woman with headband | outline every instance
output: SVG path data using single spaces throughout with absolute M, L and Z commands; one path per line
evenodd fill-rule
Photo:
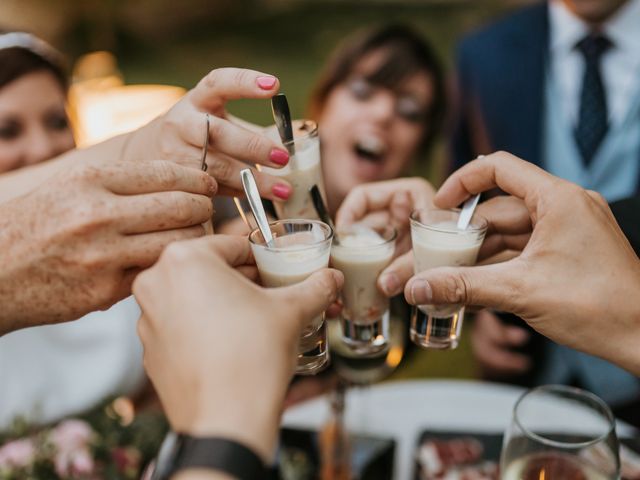
M 23 416 L 36 423 L 54 421 L 59 418 L 91 408 L 108 396 L 134 393 L 145 382 L 141 360 L 141 351 L 135 330 L 139 309 L 133 299 L 126 299 L 105 312 L 92 313 L 73 323 L 25 329 L 0 337 L 0 384 L 4 393 L 0 396 L 0 430 L 9 427 L 16 416 Z M 66 110 L 67 79 L 62 55 L 43 40 L 24 32 L 0 33 L 0 174 L 46 161 L 76 147 Z

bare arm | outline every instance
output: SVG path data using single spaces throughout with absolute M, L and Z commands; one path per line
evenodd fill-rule
M 85 149 L 75 149 L 48 161 L 0 175 L 0 204 L 7 201 L 30 192 L 42 185 L 49 179 L 58 173 L 67 170 L 78 163 L 90 159 L 98 161 L 117 160 L 120 156 L 126 140 L 130 134 L 125 134 Z

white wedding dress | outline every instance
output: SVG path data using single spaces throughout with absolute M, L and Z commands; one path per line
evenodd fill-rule
M 108 396 L 134 393 L 144 383 L 144 372 L 142 364 L 142 349 L 136 333 L 136 323 L 141 311 L 132 296 L 102 312 L 94 312 L 74 322 L 19 330 L 0 337 L 0 431 L 8 429 L 16 415 L 26 417 L 29 421 L 39 424 L 55 421 L 65 416 L 80 413 L 95 406 Z

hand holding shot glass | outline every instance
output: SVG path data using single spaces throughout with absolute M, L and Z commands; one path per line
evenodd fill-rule
M 475 264 L 479 250 L 485 236 L 488 224 L 485 219 L 476 214 L 465 230 L 458 228 L 457 223 L 460 211 L 456 209 L 446 210 L 418 210 L 412 213 L 410 220 L 414 262 L 414 269 L 416 274 L 428 269 L 445 266 L 471 266 Z M 424 348 L 453 349 L 457 347 L 459 341 L 464 315 L 464 307 L 459 305 L 422 305 L 412 308 L 410 335 L 413 342 Z
M 292 124 L 293 141 L 282 142 L 275 125 L 270 127 L 266 131 L 267 136 L 281 143 L 291 152 L 289 163 L 281 169 L 274 169 L 266 167 L 261 167 L 261 171 L 283 179 L 290 183 L 293 188 L 293 192 L 287 201 L 275 201 L 274 206 L 279 219 L 301 218 L 305 219 L 320 220 L 315 209 L 309 191 L 316 184 L 325 198 L 326 198 L 321 167 L 321 158 L 317 124 L 310 120 L 294 120 Z
M 389 299 L 378 290 L 376 281 L 381 271 L 388 266 L 393 257 L 395 249 L 396 231 L 393 227 L 371 228 L 356 224 L 336 232 L 340 242 L 334 241 L 331 251 L 331 265 L 343 273 L 345 280 L 341 296 L 343 304 L 342 321 L 342 340 L 353 351 L 360 354 L 370 354 L 379 352 L 388 347 L 387 341 L 389 333 Z
M 316 271 L 328 267 L 333 232 L 329 226 L 319 221 L 294 220 L 271 222 L 270 227 L 273 237 L 273 245 L 269 247 L 259 229 L 254 230 L 249 237 L 252 250 L 262 283 L 266 287 L 282 287 L 302 281 Z M 323 315 L 313 319 L 303 332 L 298 347 L 298 360 L 296 374 L 310 375 L 317 373 L 327 365 L 329 358 L 325 320 Z

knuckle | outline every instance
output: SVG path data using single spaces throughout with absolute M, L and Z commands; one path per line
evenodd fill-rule
M 219 83 L 219 78 L 221 73 L 221 69 L 214 69 L 207 74 L 203 80 L 205 87 L 209 89 L 215 89 Z
M 195 213 L 191 200 L 193 200 L 190 195 L 182 192 L 168 192 L 169 196 L 169 201 L 171 205 L 171 214 L 176 224 L 183 225 L 187 225 L 193 222 L 193 218 Z
M 103 201 L 97 200 L 87 202 L 82 202 L 75 205 L 70 213 L 71 214 L 70 223 L 71 224 L 70 233 L 79 236 L 85 236 L 93 233 L 113 223 L 113 209 Z
M 224 183 L 230 180 L 233 172 L 233 167 L 231 163 L 228 159 L 221 157 L 217 157 L 214 161 L 210 167 L 209 173 L 216 181 Z
M 235 69 L 233 73 L 232 79 L 235 85 L 242 85 L 247 84 L 250 80 L 250 76 L 252 76 L 251 72 L 247 70 L 243 69 Z
M 454 304 L 459 303 L 465 303 L 471 300 L 469 297 L 470 292 L 469 283 L 465 275 L 453 275 L 448 277 L 445 284 L 444 292 L 444 300 L 448 303 Z
M 217 117 L 212 115 L 210 117 L 209 134 L 211 142 L 215 142 L 218 139 L 223 138 L 226 134 L 226 126 L 225 121 Z
M 251 156 L 256 157 L 262 153 L 263 147 L 263 138 L 258 135 L 251 135 L 246 144 L 247 153 Z
M 597 203 L 602 206 L 608 205 L 606 200 L 603 195 L 598 192 L 591 190 L 586 190 L 587 194 Z
M 169 162 L 163 161 L 157 161 L 153 162 L 153 166 L 154 178 L 155 182 L 160 188 L 167 189 L 173 188 L 177 182 L 178 176 L 173 164 Z
M 184 264 L 190 261 L 193 256 L 193 250 L 185 242 L 175 241 L 168 244 L 164 249 L 160 257 L 159 264 L 177 265 Z
M 113 262 L 113 259 L 109 253 L 103 248 L 85 248 L 75 258 L 81 269 L 90 274 L 92 274 L 106 270 Z M 106 296 L 110 297 L 116 293 L 111 291 Z M 112 282 L 106 282 L 102 285 L 111 285 Z M 114 287 L 117 285 L 112 285 Z

